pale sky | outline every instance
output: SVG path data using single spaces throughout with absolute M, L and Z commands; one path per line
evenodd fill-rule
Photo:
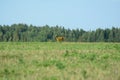
M 16 23 L 24 23 L 29 25 L 30 24 L 38 26 L 42 26 L 48 24 L 46 25 L 53 26 L 57 26 L 55 25 L 63 26 L 66 28 L 75 29 L 77 28 L 87 30 L 93 30 L 99 28 L 111 28 L 112 26 L 116 27 L 120 27 L 120 0 L 0 0 L 0 25 L 10 25 Z

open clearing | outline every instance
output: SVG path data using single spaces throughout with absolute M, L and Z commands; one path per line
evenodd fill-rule
M 55 42 L 1 42 L 0 45 L 0 80 L 120 80 L 120 43 L 85 43 L 61 42 L 63 43 Z

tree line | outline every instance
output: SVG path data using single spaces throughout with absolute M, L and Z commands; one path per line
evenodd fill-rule
M 0 25 L 0 42 L 29 42 L 27 41 L 32 42 L 45 42 L 49 41 L 53 42 L 56 41 L 55 38 L 57 36 L 62 36 L 66 39 L 63 41 L 70 42 L 120 42 L 120 28 L 114 27 L 113 26 L 110 30 L 109 28 L 103 29 L 99 28 L 95 30 L 90 31 L 86 31 L 82 29 L 65 29 L 64 27 L 56 25 L 57 26 L 51 26 L 47 25 L 43 26 L 36 26 L 24 24 L 20 23 L 21 24 L 4 25 Z

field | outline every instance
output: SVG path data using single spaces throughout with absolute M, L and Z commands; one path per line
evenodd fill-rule
M 62 43 L 56 42 L 1 42 L 0 45 L 0 80 L 120 80 L 120 43 L 86 43 L 60 42 Z

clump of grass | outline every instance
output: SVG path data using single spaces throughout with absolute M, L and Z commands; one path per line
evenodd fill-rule
M 52 76 L 51 75 L 50 80 L 57 80 L 57 77 L 56 76 Z
M 80 59 L 85 59 L 87 55 L 85 54 L 81 54 L 79 55 Z
M 65 67 L 64 63 L 60 62 L 62 61 L 56 60 L 45 60 L 47 61 L 43 61 L 42 64 L 44 67 L 55 66 L 59 69 L 64 69 Z
M 95 55 L 97 54 L 89 54 L 87 57 L 87 59 L 91 61 L 95 61 L 97 56 Z
M 107 60 L 109 58 L 109 54 L 103 54 L 101 57 L 102 59 Z
M 22 59 L 24 58 L 20 58 L 18 59 L 20 64 L 24 64 L 26 62 Z
M 57 62 L 56 65 L 57 68 L 60 69 L 64 69 L 65 67 L 65 65 L 61 62 Z
M 47 67 L 52 65 L 52 62 L 47 60 L 48 61 L 45 61 L 41 64 L 45 67 Z
M 0 72 L 0 77 L 3 77 L 3 80 L 6 79 L 4 80 L 9 80 L 9 78 L 15 75 L 16 75 L 15 70 L 13 69 L 11 70 L 7 68 L 4 68 L 2 72 Z
M 72 50 L 72 52 L 71 56 L 78 57 L 79 56 L 79 52 L 75 50 Z
M 84 79 L 88 78 L 87 77 L 87 71 L 86 70 L 82 70 L 81 73 Z
M 69 55 L 69 51 L 67 49 L 63 55 L 64 57 L 68 57 Z
M 1 44 L 0 49 L 1 50 L 5 50 L 5 46 L 2 46 Z
M 58 80 L 56 76 L 53 76 L 47 77 L 46 76 L 41 79 L 43 80 Z
M 10 73 L 10 71 L 9 70 L 5 68 L 4 70 L 4 74 L 7 75 L 11 74 Z
M 115 44 L 114 47 L 116 50 L 119 50 L 120 48 L 119 44 Z
M 97 54 L 91 53 L 87 54 L 83 53 L 85 54 L 81 54 L 79 55 L 80 59 L 85 60 L 92 61 L 96 61 L 97 57 L 98 57 Z
M 42 66 L 40 62 L 37 60 L 32 60 L 32 64 L 38 67 Z
M 75 50 L 69 51 L 67 49 L 63 55 L 65 57 L 74 56 L 72 57 L 76 57 L 80 54 Z
M 56 64 L 56 60 L 46 60 L 42 62 L 42 65 L 45 67 L 51 66 Z
M 120 45 L 119 44 L 115 44 L 114 47 L 119 53 L 120 51 Z
M 5 54 L 1 56 L 0 57 L 4 59 L 6 58 L 9 59 L 17 58 L 21 57 L 17 54 Z

